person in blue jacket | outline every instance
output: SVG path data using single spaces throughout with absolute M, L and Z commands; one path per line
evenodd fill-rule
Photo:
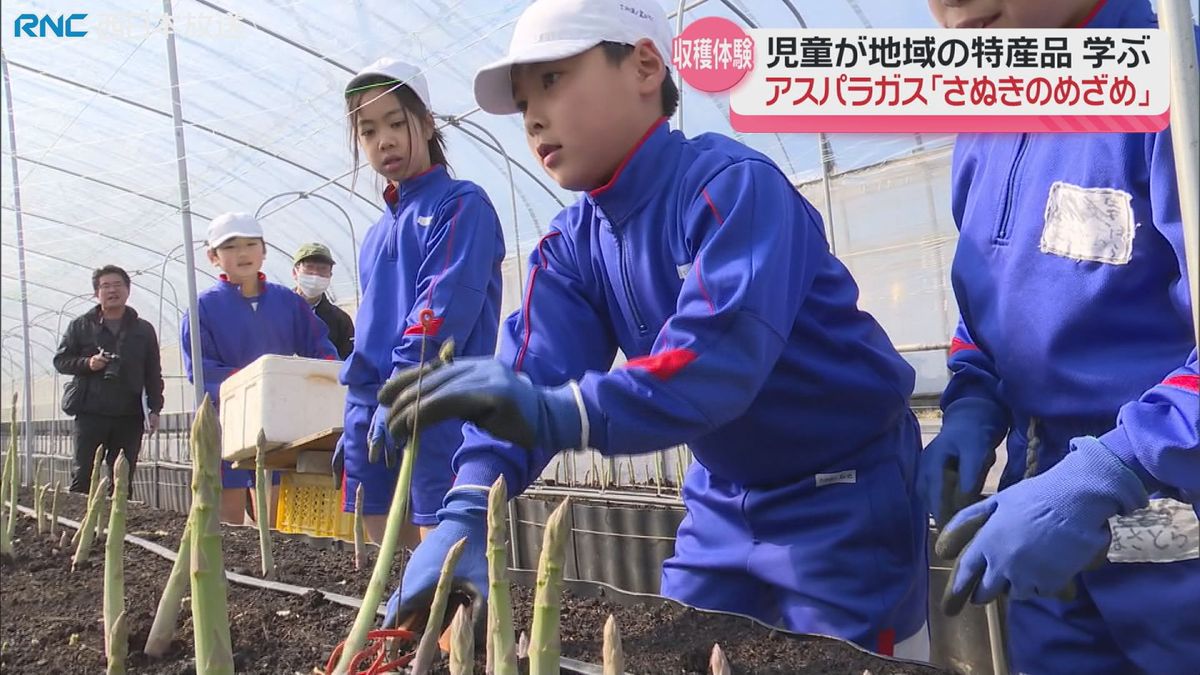
M 261 270 L 265 255 L 265 244 L 261 224 L 248 213 L 226 213 L 212 219 L 207 232 L 208 259 L 223 272 L 217 283 L 200 294 L 197 300 L 202 369 L 205 390 L 214 407 L 218 407 L 221 384 L 232 374 L 265 354 L 296 355 L 312 358 L 337 360 L 336 350 L 329 340 L 327 327 L 313 312 L 305 300 L 287 287 L 267 281 Z M 251 470 L 233 469 L 230 463 L 223 461 L 220 517 L 223 522 L 240 525 L 245 521 L 248 488 L 254 487 L 254 474 Z M 189 317 L 185 312 L 181 325 L 181 345 L 188 379 L 192 380 L 192 359 Z M 272 505 L 277 497 L 277 488 L 272 487 Z
M 960 233 L 951 276 L 962 318 L 949 351 L 951 378 L 943 396 L 944 427 L 921 456 L 919 488 L 942 531 L 938 554 L 958 558 L 943 603 L 949 613 L 1009 594 L 1008 643 L 1014 673 L 1195 673 L 1200 671 L 1200 532 L 1196 502 L 1200 492 L 1200 410 L 1196 346 L 1193 335 L 1180 208 L 1170 128 L 1157 133 L 1099 134 L 965 134 L 958 137 L 952 165 L 952 207 Z M 1157 26 L 1147 0 L 1073 0 L 1055 3 L 933 0 L 930 5 L 938 22 L 948 27 L 1144 29 Z M 984 478 L 1006 433 L 1008 456 L 999 493 L 979 502 Z
M 380 392 L 398 432 L 448 417 L 468 419 L 463 446 L 455 456 L 456 482 L 439 514 L 439 524 L 414 553 L 385 620 L 398 622 L 425 603 L 448 547 L 463 536 L 469 540 L 457 572 L 482 590 L 484 586 L 485 491 L 502 474 L 513 496 L 525 490 L 557 452 L 592 447 L 605 454 L 645 453 L 686 442 L 696 457 L 682 487 L 687 513 L 661 577 L 661 593 L 696 606 L 744 613 L 788 629 L 839 636 L 879 652 L 921 659 L 928 657 L 926 519 L 914 487 L 920 431 L 908 405 L 915 375 L 874 319 L 856 307 L 858 289 L 846 268 L 830 253 L 818 214 L 770 159 L 727 137 L 709 133 L 690 139 L 668 127 L 679 97 L 664 64 L 672 34 L 656 0 L 539 0 L 517 22 L 508 56 L 476 74 L 475 95 L 482 110 L 499 114 L 521 113 L 533 156 L 561 187 L 586 193 L 558 215 L 532 255 L 524 305 L 504 322 L 499 359 L 462 359 L 426 367 L 420 411 L 414 406 L 416 369 L 401 374 Z M 618 348 L 630 361 L 610 371 Z
M 355 346 L 341 373 L 341 382 L 348 387 L 343 435 L 334 457 L 334 472 L 342 481 L 344 510 L 353 512 L 358 485 L 362 485 L 366 529 L 374 542 L 381 540 L 399 469 L 398 453 L 405 440 L 386 433 L 384 412 L 376 399 L 381 386 L 394 372 L 419 364 L 423 355 L 432 361 L 446 339 L 453 339 L 457 356 L 492 356 L 495 352 L 501 292 L 501 266 L 506 251 L 500 221 L 486 193 L 479 185 L 450 177 L 442 133 L 434 126 L 426 80 L 415 66 L 385 57 L 364 68 L 349 81 L 345 94 L 356 167 L 361 150 L 376 173 L 386 181 L 382 196 L 386 208 L 377 223 L 367 232 L 360 251 L 361 302 L 357 312 Z M 461 422 L 450 421 L 421 430 L 421 448 L 414 471 L 411 499 L 411 524 L 424 527 L 436 524 L 435 514 L 452 482 L 451 456 L 462 441 Z

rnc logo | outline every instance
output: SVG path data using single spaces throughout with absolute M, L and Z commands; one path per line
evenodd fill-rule
M 88 31 L 76 29 L 73 24 L 86 18 L 88 15 L 84 13 L 79 13 L 68 15 L 60 15 L 56 18 L 46 15 L 39 16 L 31 13 L 18 15 L 14 22 L 13 37 L 47 37 L 48 33 L 56 37 L 65 37 L 72 38 L 85 36 Z

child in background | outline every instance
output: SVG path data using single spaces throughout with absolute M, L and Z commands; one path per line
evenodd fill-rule
M 642 453 L 687 442 L 697 458 L 683 484 L 687 512 L 662 573 L 661 593 L 695 606 L 744 613 L 787 629 L 838 636 L 879 652 L 917 659 L 928 658 L 926 518 L 913 488 L 920 432 L 907 403 L 916 378 L 874 319 L 856 307 L 858 289 L 846 268 L 830 254 L 818 214 L 770 159 L 725 136 L 706 134 L 690 139 L 668 127 L 679 97 L 666 68 L 672 33 L 658 0 L 538 0 L 518 20 L 507 57 L 477 73 L 474 94 L 483 111 L 520 115 L 534 158 L 561 187 L 586 193 L 559 214 L 533 253 L 524 306 L 505 322 L 499 359 L 460 359 L 425 373 L 420 424 L 447 417 L 468 419 L 463 446 L 455 456 L 456 484 L 447 496 L 437 527 L 414 552 L 384 622 L 428 610 L 428 596 L 449 546 L 464 536 L 469 541 L 456 570 L 486 593 L 485 518 L 488 485 L 503 474 L 511 496 L 522 493 L 557 452 L 592 447 L 606 454 Z M 381 394 L 397 426 L 409 429 L 416 414 L 414 370 L 392 380 Z M 610 371 L 618 348 L 631 360 Z
M 214 406 L 218 406 L 220 385 L 232 374 L 265 354 L 295 355 L 336 361 L 337 355 L 324 323 L 318 319 L 304 299 L 287 287 L 269 282 L 261 272 L 265 254 L 263 231 L 257 220 L 247 213 L 225 213 L 212 220 L 207 231 L 208 259 L 222 271 L 218 283 L 198 296 L 201 355 L 205 390 Z M 233 469 L 229 462 L 223 462 L 220 516 L 223 523 L 244 524 L 247 502 L 247 490 L 255 485 L 253 471 Z M 192 360 L 189 317 L 186 313 L 181 324 L 181 343 L 188 379 L 192 380 Z M 272 486 L 272 506 L 277 498 L 277 488 Z
M 416 67 L 390 58 L 382 58 L 355 75 L 346 87 L 345 97 L 349 118 L 354 166 L 358 166 L 360 150 L 386 184 L 382 193 L 385 209 L 378 222 L 367 232 L 360 251 L 361 302 L 357 311 L 355 345 L 341 372 L 341 382 L 348 387 L 343 435 L 336 448 L 333 471 L 343 482 L 344 511 L 353 513 L 357 487 L 363 485 L 365 525 L 372 540 L 381 540 L 399 469 L 398 452 L 406 441 L 387 432 L 377 398 L 381 386 L 395 371 L 419 364 L 422 354 L 433 360 L 444 341 L 453 337 L 456 356 L 491 356 L 495 350 L 501 292 L 501 262 L 506 255 L 501 224 L 486 193 L 476 184 L 450 177 L 442 133 L 434 126 L 427 83 Z M 413 475 L 411 523 L 422 527 L 436 524 L 435 514 L 453 479 L 449 460 L 462 439 L 461 422 L 449 421 L 421 430 L 421 450 Z M 427 331 L 421 317 L 424 312 L 431 315 Z M 406 542 L 416 544 L 410 531 Z
M 960 233 L 951 276 L 962 318 L 949 353 L 952 376 L 942 398 L 943 427 L 921 456 L 918 488 L 943 531 L 938 554 L 958 558 L 945 598 L 945 611 L 955 613 L 967 602 L 986 603 L 1008 593 L 1008 644 L 1014 673 L 1139 673 L 1193 675 L 1200 671 L 1200 544 L 1196 501 L 1200 494 L 1200 413 L 1196 345 L 1193 337 L 1180 208 L 1170 128 L 1157 133 L 963 134 L 957 138 L 952 169 L 952 208 Z M 935 19 L 945 27 L 1144 29 L 1157 25 L 1148 0 L 929 0 Z M 983 481 L 1007 432 L 1008 459 L 999 493 L 979 502 Z M 1055 597 L 1072 585 L 1074 598 Z

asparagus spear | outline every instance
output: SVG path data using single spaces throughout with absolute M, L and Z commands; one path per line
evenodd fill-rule
M 85 515 L 84 522 L 89 521 L 92 517 L 92 511 L 94 507 L 94 498 L 99 488 L 101 473 L 105 455 L 105 450 L 104 446 L 98 446 L 94 455 L 94 460 L 89 482 L 89 488 L 87 504 L 87 509 Z M 83 527 L 77 530 L 72 538 L 72 543 L 77 544 L 82 534 Z
M 339 660 L 332 675 L 345 675 L 348 671 L 351 660 L 363 647 L 374 620 L 390 575 L 391 564 L 395 556 L 402 524 L 408 517 L 409 496 L 413 471 L 414 458 L 418 441 L 418 433 L 414 432 L 407 444 L 401 462 L 400 471 L 374 568 L 360 608 Z
M 451 644 L 449 670 L 451 675 L 472 675 L 474 670 L 474 643 L 473 612 L 470 604 L 464 604 L 459 606 L 451 625 Z
M 530 675 L 556 675 L 560 668 L 560 619 L 562 584 L 566 542 L 569 531 L 565 526 L 567 522 L 566 517 L 570 509 L 570 499 L 566 498 L 547 520 L 545 530 L 541 555 L 539 560 L 529 649 Z
M 0 534 L 0 551 L 12 554 L 12 543 L 15 532 L 17 507 L 20 481 L 19 468 L 17 461 L 18 445 L 17 406 L 17 396 L 15 392 L 12 397 L 10 432 L 10 448 L 3 478 L 3 489 L 7 494 L 9 502 L 8 518 Z
M 356 488 L 355 497 L 353 536 L 354 552 L 354 564 L 355 570 L 360 570 L 365 562 L 365 524 L 363 510 L 363 486 L 360 482 Z
M 215 410 L 206 396 L 196 414 L 191 433 L 191 447 L 193 464 L 191 528 L 191 593 L 197 675 L 230 675 L 234 672 L 227 605 L 227 584 L 224 572 L 218 514 L 220 494 L 219 432 Z
M 710 658 L 710 675 L 732 675 L 732 669 L 719 644 L 715 643 Z
M 662 451 L 654 453 L 655 480 L 657 493 L 662 494 L 662 489 L 664 469 L 664 461 Z
M 49 533 L 52 538 L 56 537 L 58 526 L 58 500 L 60 489 L 60 484 L 57 480 L 53 486 L 51 494 L 51 503 L 49 529 Z
M 16 494 L 11 490 L 12 484 L 10 477 L 11 472 L 14 468 L 16 450 L 13 446 L 3 460 L 3 476 L 0 480 L 0 496 L 9 503 L 9 520 L 13 519 L 17 504 Z M 9 533 L 7 524 L 2 517 L 4 512 L 0 511 L 0 553 L 12 555 L 12 537 Z M 12 445 L 16 445 L 14 425 Z
M 106 638 L 113 636 L 117 618 L 125 611 L 124 571 L 123 545 L 124 541 L 128 475 L 128 464 L 122 451 L 114 465 L 114 487 L 105 553 L 104 584 L 103 591 L 103 614 Z M 110 673 L 114 654 L 113 645 L 108 645 L 107 652 L 110 663 Z
M 110 480 L 104 476 L 96 486 L 96 490 L 89 501 L 86 518 L 78 533 L 78 543 L 72 563 L 73 570 L 88 559 L 96 529 L 96 522 L 99 516 L 99 507 L 95 504 L 99 500 L 103 500 Z
M 437 652 L 438 640 L 442 632 L 443 619 L 452 583 L 454 570 L 467 541 L 464 537 L 454 544 L 447 553 L 430 607 L 427 625 L 411 664 L 412 674 L 419 675 L 429 672 Z
M 176 627 L 184 592 L 188 588 L 191 554 L 191 523 L 189 519 L 181 538 L 177 555 L 170 574 L 159 601 L 152 625 L 142 652 L 150 657 L 157 658 L 164 656 L 169 648 Z
M 487 648 L 489 671 L 495 675 L 517 675 L 517 660 L 515 648 L 510 587 L 507 572 L 507 522 L 506 518 L 507 490 L 503 475 L 496 479 L 489 492 L 488 506 L 487 553 L 489 584 L 487 625 L 488 641 Z
M 43 534 L 45 530 L 45 511 L 44 498 L 49 485 L 34 485 L 34 515 L 37 534 Z
M 123 610 L 116 619 L 111 633 L 107 637 L 107 642 L 110 646 L 107 655 L 107 675 L 125 675 L 125 666 L 128 650 L 128 628 L 126 611 Z
M 275 579 L 275 573 L 270 526 L 270 514 L 269 487 L 268 473 L 265 468 L 266 439 L 265 432 L 261 428 L 256 441 L 256 483 L 255 487 L 256 497 L 256 519 L 259 535 L 262 574 L 264 579 Z
M 95 525 L 95 537 L 98 539 L 105 537 L 105 528 L 108 518 L 107 512 L 111 506 L 111 499 L 107 493 L 107 489 L 111 484 L 106 477 L 105 482 L 105 491 L 97 495 Z
M 528 658 L 529 652 L 529 639 L 528 634 L 524 631 L 522 631 L 519 636 L 516 646 L 516 653 L 519 660 Z
M 404 450 L 398 477 L 373 572 L 351 631 L 345 642 L 341 656 L 331 675 L 345 675 L 353 658 L 364 646 L 386 588 L 403 523 L 408 519 L 409 501 L 413 472 L 419 445 L 419 428 L 413 430 Z M 438 353 L 443 362 L 449 363 L 453 355 L 454 341 L 448 338 Z M 424 364 L 424 342 L 422 342 L 420 363 Z M 417 404 L 419 408 L 421 382 L 419 378 Z
M 603 629 L 603 675 L 622 675 L 624 671 L 624 656 L 621 638 L 614 616 L 610 614 Z

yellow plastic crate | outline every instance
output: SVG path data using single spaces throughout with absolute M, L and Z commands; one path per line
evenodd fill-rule
M 282 532 L 353 541 L 353 514 L 342 512 L 342 491 L 336 488 L 333 477 L 328 475 L 281 472 L 276 529 Z

